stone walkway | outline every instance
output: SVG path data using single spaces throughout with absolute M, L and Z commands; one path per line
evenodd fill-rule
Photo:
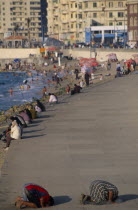
M 23 183 L 32 182 L 42 185 L 55 197 L 56 202 L 56 206 L 49 208 L 55 210 L 72 210 L 107 209 L 105 210 L 117 209 L 126 210 L 137 209 L 138 203 L 138 168 L 137 170 L 138 157 L 137 153 L 138 149 L 138 96 L 137 98 L 138 77 L 137 73 L 123 78 L 118 78 L 110 82 L 91 88 L 87 88 L 80 94 L 68 97 L 60 104 L 53 106 L 31 125 L 24 131 L 24 140 L 13 142 L 8 152 L 7 158 L 3 167 L 0 185 L 0 209 L 10 210 L 14 209 L 13 202 L 16 196 L 20 194 Z M 106 180 L 116 185 L 119 189 L 120 194 L 126 201 L 120 204 L 109 205 L 105 206 L 93 206 L 89 205 L 83 206 L 79 204 L 79 197 L 81 193 L 89 193 L 88 188 L 91 181 L 97 179 L 101 179 Z

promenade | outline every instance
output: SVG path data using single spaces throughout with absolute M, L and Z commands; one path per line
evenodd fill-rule
M 137 166 L 138 160 L 138 76 L 137 72 L 130 75 L 93 87 L 85 88 L 80 94 L 66 97 L 61 103 L 51 107 L 37 119 L 24 131 L 23 140 L 19 141 L 13 142 L 8 152 L 7 158 L 2 170 L 2 176 L 0 180 L 0 209 L 11 210 L 16 208 L 13 205 L 15 197 L 20 194 L 23 184 L 29 182 L 36 183 L 45 187 L 54 198 L 56 202 L 56 206 L 48 208 L 55 210 L 95 210 L 104 209 L 108 210 L 115 209 L 128 210 L 137 209 L 138 203 L 138 168 Z M 80 205 L 79 198 L 81 193 L 89 193 L 89 183 L 96 179 L 100 179 L 108 181 L 116 185 L 119 189 L 119 193 L 125 202 L 119 204 L 99 206 Z

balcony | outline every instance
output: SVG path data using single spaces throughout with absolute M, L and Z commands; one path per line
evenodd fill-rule
M 68 4 L 67 0 L 62 0 L 61 4 L 64 5 L 68 5 L 69 3 Z

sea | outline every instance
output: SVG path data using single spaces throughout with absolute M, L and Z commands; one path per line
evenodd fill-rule
M 19 105 L 23 104 L 27 102 L 32 102 L 33 98 L 37 98 L 38 99 L 42 97 L 42 88 L 45 86 L 51 86 L 54 84 L 48 84 L 47 81 L 49 78 L 51 81 L 52 76 L 52 72 L 49 72 L 46 76 L 33 70 L 29 72 L 29 74 L 26 72 L 22 72 L 18 71 L 14 72 L 0 72 L 0 111 L 5 111 L 9 109 L 11 107 L 15 105 Z M 13 91 L 13 94 L 11 95 L 9 91 L 12 87 Z M 20 86 L 24 85 L 24 90 L 21 90 Z M 29 90 L 27 90 L 27 85 L 31 86 Z

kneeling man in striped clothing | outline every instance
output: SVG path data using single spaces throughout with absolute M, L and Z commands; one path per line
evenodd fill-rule
M 97 180 L 92 182 L 89 189 L 90 189 L 90 195 L 86 195 L 82 194 L 81 197 L 80 203 L 81 202 L 83 204 L 89 204 L 89 203 L 97 205 L 101 205 L 109 203 L 115 203 L 117 198 L 118 198 L 118 191 L 117 187 L 110 183 L 102 180 Z

